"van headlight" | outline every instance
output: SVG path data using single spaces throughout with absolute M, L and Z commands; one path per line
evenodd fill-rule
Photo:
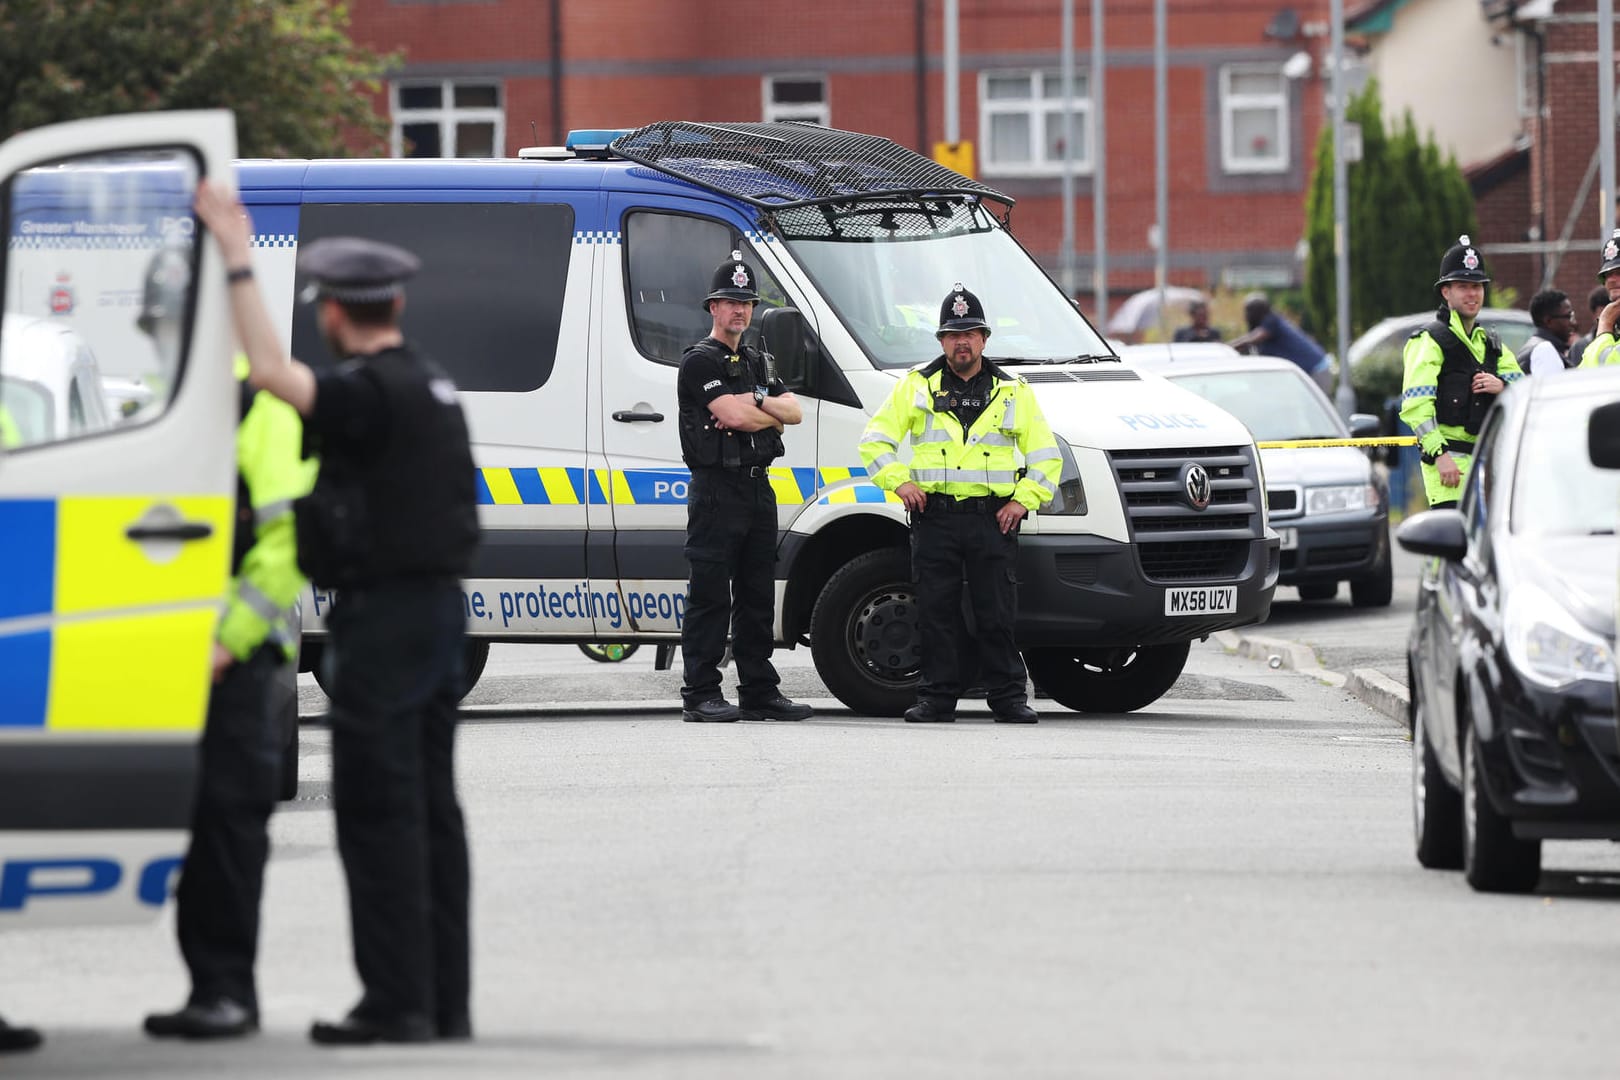
M 1369 484 L 1307 488 L 1306 494 L 1306 514 L 1329 514 L 1360 510 L 1378 506 L 1378 490 Z
M 1611 683 L 1615 678 L 1614 658 L 1610 644 L 1581 625 L 1547 593 L 1536 586 L 1522 584 L 1513 589 L 1507 600 L 1504 615 L 1504 642 L 1509 658 L 1518 672 L 1530 681 L 1556 691 L 1583 679 Z
M 1086 499 L 1076 459 L 1068 443 L 1060 436 L 1054 436 L 1061 455 L 1062 465 L 1058 490 L 1053 498 L 1038 509 L 1037 513 L 1043 515 L 1085 515 L 1087 511 Z

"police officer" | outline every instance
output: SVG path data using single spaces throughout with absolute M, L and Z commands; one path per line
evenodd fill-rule
M 982 356 L 990 332 L 980 300 L 958 282 L 943 301 L 937 335 L 945 352 L 902 378 L 863 433 L 860 451 L 875 484 L 898 495 L 910 514 L 922 668 L 917 703 L 904 713 L 908 722 L 952 722 L 961 690 L 957 640 L 964 632 L 961 616 L 962 582 L 966 578 L 976 630 L 981 678 L 997 723 L 1035 723 L 1038 715 L 1026 704 L 1026 671 L 1015 644 L 1017 532 L 1024 517 L 1057 494 L 1062 455 L 1029 385 Z M 901 441 L 910 435 L 913 457 L 908 467 L 898 456 Z
M 0 1017 L 0 1053 L 20 1052 L 35 1049 L 43 1043 L 43 1037 L 37 1028 L 13 1026 Z
M 1469 237 L 1465 235 L 1443 255 L 1436 287 L 1444 301 L 1435 320 L 1412 335 L 1403 351 L 1404 371 L 1401 418 L 1419 439 L 1425 492 L 1431 509 L 1456 506 L 1484 414 L 1505 385 L 1524 376 L 1513 354 L 1503 346 L 1495 333 L 1475 324 L 1489 278 Z
M 295 658 L 299 633 L 294 606 L 304 581 L 296 560 L 293 502 L 311 490 L 316 464 L 302 458 L 302 426 L 297 412 L 285 402 L 250 387 L 247 360 L 238 356 L 240 418 L 237 433 L 237 517 L 233 531 L 232 578 L 214 648 L 213 684 L 200 751 L 200 766 L 189 847 L 177 893 L 177 935 L 193 986 L 187 1004 L 177 1012 L 147 1016 L 144 1026 L 149 1035 L 212 1038 L 239 1036 L 258 1029 L 259 1013 L 254 974 L 264 869 L 269 855 L 268 822 L 280 790 L 281 747 L 286 734 L 272 710 L 274 681 Z M 156 266 L 148 275 L 139 327 L 155 337 L 164 321 L 177 323 L 190 273 L 166 274 Z
M 478 539 L 474 474 L 467 429 L 454 386 L 438 367 L 408 345 L 399 327 L 404 282 L 419 266 L 415 257 L 397 247 L 352 237 L 310 243 L 299 258 L 322 335 L 344 363 L 319 374 L 285 355 L 249 267 L 249 224 L 238 200 L 203 181 L 195 199 L 199 216 L 216 237 L 227 267 L 233 315 L 257 384 L 297 408 L 322 462 L 314 490 L 297 508 L 299 561 L 317 585 L 337 588 L 326 658 L 332 675 L 333 783 L 337 838 L 348 885 L 354 954 L 364 996 L 342 1022 L 313 1024 L 311 1039 L 331 1045 L 470 1037 L 467 844 L 454 784 L 453 747 L 465 629 L 460 582 Z
M 803 413 L 797 400 L 772 373 L 762 353 L 740 341 L 759 299 L 753 271 L 735 250 L 715 271 L 704 306 L 712 321 L 711 334 L 684 351 L 677 383 L 682 456 L 691 473 L 685 553 L 689 566 L 688 594 L 682 632 L 684 721 L 729 723 L 740 719 L 798 721 L 813 715 L 810 707 L 787 699 L 779 690 L 779 677 L 770 660 L 773 642 L 777 504 L 767 471 L 783 450 L 781 435 L 786 425 L 800 424 Z M 738 707 L 723 699 L 720 669 L 729 625 L 738 680 Z
M 1608 293 L 1609 302 L 1599 313 L 1593 339 L 1584 349 L 1579 364 L 1581 368 L 1593 368 L 1620 363 L 1620 349 L 1617 349 L 1616 323 L 1620 318 L 1620 228 L 1616 228 L 1602 250 L 1603 261 L 1598 272 L 1598 278 Z

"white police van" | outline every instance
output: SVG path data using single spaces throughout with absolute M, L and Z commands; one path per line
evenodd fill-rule
M 230 324 L 217 252 L 203 253 L 190 206 L 196 182 L 202 175 L 228 175 L 235 152 L 234 125 L 228 112 L 126 116 L 37 129 L 0 144 L 0 208 L 8 241 L 0 257 L 0 401 L 10 431 L 0 451 L 0 924 L 0 930 L 43 923 L 116 921 L 156 915 L 167 896 L 185 850 L 200 732 L 208 700 L 214 631 L 230 565 L 236 407 Z M 145 273 L 153 254 L 166 248 L 182 253 L 189 276 L 185 303 L 168 311 L 155 336 L 135 324 Z M 92 368 L 40 320 L 89 344 L 104 372 L 143 387 L 141 406 L 120 423 L 99 409 Z

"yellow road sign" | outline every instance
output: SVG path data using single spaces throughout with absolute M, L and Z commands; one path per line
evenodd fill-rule
M 974 179 L 974 158 L 972 142 L 964 140 L 955 143 L 943 142 L 935 142 L 933 149 L 933 159 L 938 163 L 970 179 Z

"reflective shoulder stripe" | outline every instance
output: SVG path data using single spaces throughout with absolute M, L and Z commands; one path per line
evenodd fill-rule
M 1035 464 L 1048 460 L 1061 460 L 1061 451 L 1054 447 L 1035 450 L 1025 456 L 1026 464 Z
M 239 580 L 236 593 L 237 599 L 244 604 L 267 623 L 275 623 L 284 616 L 285 611 L 250 581 L 244 579 Z
M 879 471 L 899 462 L 899 457 L 893 453 L 882 453 L 873 458 L 872 462 L 872 466 L 875 471 Z
M 254 516 L 256 525 L 262 525 L 275 520 L 293 511 L 294 505 L 294 500 L 286 499 L 271 502 L 254 508 Z
M 1431 432 L 1438 430 L 1438 423 L 1432 419 L 1421 422 L 1413 427 L 1414 435 L 1421 439 Z
M 1013 438 L 999 431 L 987 433 L 979 437 L 977 444 L 1002 447 L 1011 447 L 1015 445 Z

